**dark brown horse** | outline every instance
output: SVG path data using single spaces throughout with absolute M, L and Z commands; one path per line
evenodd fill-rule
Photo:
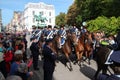
M 102 74 L 107 74 L 107 71 L 109 71 L 111 73 L 110 70 L 108 69 L 108 66 L 110 66 L 110 68 L 114 71 L 114 73 L 116 73 L 116 69 L 119 69 L 119 74 L 120 74 L 120 63 L 118 68 L 118 65 L 115 64 L 114 62 L 113 64 L 110 65 L 107 65 L 105 63 L 106 62 L 107 58 L 111 51 L 111 49 L 106 46 L 102 46 L 98 48 L 98 50 L 96 54 L 97 70 L 94 76 L 95 80 L 97 80 L 98 74 L 100 73 L 100 71 L 102 71 Z M 117 67 L 117 68 L 116 68 Z

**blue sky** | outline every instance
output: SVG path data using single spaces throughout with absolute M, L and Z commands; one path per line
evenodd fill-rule
M 70 5 L 72 5 L 72 4 L 74 0 L 0 0 L 0 9 L 2 9 L 2 19 L 3 25 L 5 25 L 9 23 L 13 16 L 13 11 L 23 11 L 24 9 L 25 4 L 27 4 L 29 2 L 35 2 L 35 3 L 39 2 L 43 2 L 47 4 L 50 4 L 54 5 L 56 14 L 57 15 L 61 12 L 65 12 L 66 13 Z

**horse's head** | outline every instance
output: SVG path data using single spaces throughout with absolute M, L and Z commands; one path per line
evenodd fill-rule
M 85 41 L 86 39 L 88 43 L 93 43 L 92 34 L 93 33 L 87 32 L 85 34 Z
M 53 46 L 55 50 L 57 50 L 61 48 L 61 37 L 57 35 L 53 38 Z
M 75 45 L 77 45 L 78 41 L 78 38 L 76 34 L 74 33 L 72 33 L 71 36 L 72 43 Z

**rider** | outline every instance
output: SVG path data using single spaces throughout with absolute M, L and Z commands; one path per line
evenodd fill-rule
M 65 43 L 66 35 L 66 30 L 64 29 L 64 25 L 62 25 L 58 31 L 58 35 L 60 35 L 61 39 L 61 46 Z
M 32 34 L 30 40 L 32 40 L 32 39 L 35 35 L 36 30 L 36 26 L 34 24 L 32 27 Z
M 52 26 L 50 25 L 48 25 L 47 31 L 45 33 L 46 39 L 52 39 L 53 37 L 53 33 Z
M 78 29 L 75 24 L 74 24 L 70 30 L 71 33 L 75 33 L 77 37 L 79 34 L 79 33 Z
M 53 34 L 54 36 L 57 35 L 58 30 L 56 26 L 54 26 L 53 30 Z
M 37 38 L 37 40 L 41 40 L 40 39 L 42 33 L 42 29 L 43 28 L 39 27 L 38 28 L 36 31 L 36 35 L 35 35 Z

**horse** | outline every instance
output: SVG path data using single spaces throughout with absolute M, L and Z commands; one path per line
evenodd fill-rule
M 78 38 L 75 33 L 72 33 L 72 38 L 73 42 L 72 40 L 75 50 L 75 51 L 77 58 L 76 62 L 73 64 L 78 63 L 79 66 L 81 66 L 81 62 L 84 51 L 84 35 L 82 35 Z
M 57 35 L 53 37 L 53 39 L 52 44 L 53 44 L 51 48 L 54 50 L 55 53 L 56 51 L 57 55 L 61 46 L 60 40 L 61 42 L 61 37 Z
M 97 70 L 94 76 L 94 79 L 97 80 L 98 75 L 100 72 L 101 70 L 102 72 L 102 74 L 106 74 L 108 70 L 110 73 L 111 74 L 112 74 L 108 68 L 108 66 L 110 66 L 111 69 L 115 72 L 117 68 L 115 67 L 119 65 L 114 63 L 109 65 L 108 65 L 106 64 L 105 63 L 107 59 L 107 58 L 110 53 L 112 49 L 111 49 L 107 46 L 100 46 L 98 49 L 98 50 L 96 54 L 96 60 L 97 66 Z M 120 69 L 120 63 L 118 68 L 119 69 Z M 113 52 L 113 54 L 114 54 L 114 53 Z M 120 72 L 119 73 L 120 75 Z M 120 70 L 119 70 L 119 71 L 120 71 Z
M 93 37 L 92 33 L 88 32 L 86 32 L 84 38 L 85 36 L 84 41 L 84 53 L 86 58 L 85 61 L 88 57 L 88 63 L 90 66 L 90 62 L 91 56 L 93 52 L 93 41 L 92 37 Z
M 61 45 L 60 44 L 60 38 L 61 40 L 60 36 L 56 35 L 57 36 L 53 36 L 52 44 L 53 44 L 51 48 L 55 51 L 53 52 L 56 52 L 58 54 L 59 49 Z M 41 37 L 40 37 L 38 42 L 39 50 L 41 58 L 42 60 L 44 57 L 42 53 L 43 48 L 45 44 L 46 39 L 45 38 L 44 34 L 41 34 Z
M 66 65 L 68 64 L 65 64 L 71 72 L 73 69 L 72 68 L 71 61 L 69 56 L 72 52 L 72 38 L 70 33 L 68 31 L 65 42 L 62 46 L 60 50 L 64 53 L 66 57 L 68 62 L 69 62 L 69 66 Z

